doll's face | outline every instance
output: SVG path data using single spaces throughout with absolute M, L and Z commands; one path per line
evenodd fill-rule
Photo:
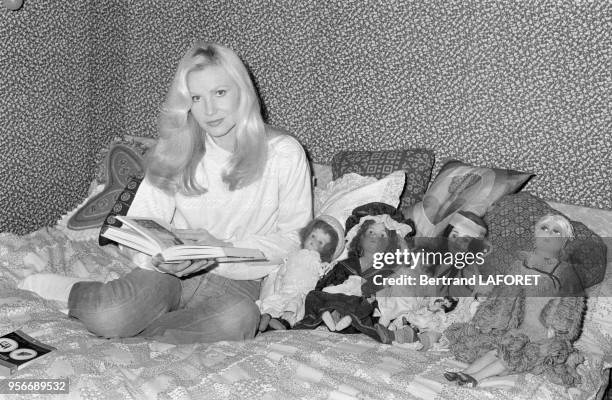
M 448 237 L 448 243 L 449 251 L 454 252 L 467 252 L 470 244 L 473 239 L 483 240 L 485 236 L 472 237 L 475 235 L 470 231 L 464 230 L 461 225 L 456 225 L 458 226 L 454 226 Z
M 445 309 L 449 309 L 452 305 L 451 301 L 449 299 L 443 298 L 438 298 L 440 299 L 436 299 L 433 303 L 428 306 L 428 310 L 432 312 L 444 311 Z
M 360 241 L 361 246 L 365 252 L 371 253 L 376 252 L 382 252 L 386 250 L 389 243 L 388 231 L 382 223 L 374 223 L 368 227 L 368 228 L 363 234 Z
M 319 253 L 321 253 L 323 249 L 327 244 L 331 242 L 331 236 L 321 229 L 317 228 L 312 230 L 306 238 L 304 242 L 304 249 L 307 249 L 316 251 Z
M 568 240 L 568 238 L 564 236 L 564 230 L 559 224 L 553 221 L 550 221 L 536 224 L 535 231 L 535 247 L 537 251 L 553 256 L 558 256 Z

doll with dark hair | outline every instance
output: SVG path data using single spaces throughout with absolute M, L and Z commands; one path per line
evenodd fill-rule
M 466 255 L 469 254 L 475 256 L 480 253 L 484 256 L 489 250 L 489 245 L 486 239 L 488 232 L 488 226 L 480 216 L 468 211 L 459 211 L 450 219 L 449 224 L 443 232 L 443 237 L 446 238 L 446 250 L 455 255 L 455 262 L 451 263 L 438 265 L 435 269 L 434 275 L 437 277 L 446 277 L 450 279 L 457 278 L 467 278 L 480 275 L 478 264 L 474 261 L 470 262 L 466 262 Z M 436 293 L 440 296 L 469 297 L 473 295 L 477 288 L 466 285 L 444 285 L 439 287 Z M 456 256 L 460 254 L 464 255 L 460 258 Z
M 326 265 L 341 254 L 344 248 L 344 231 L 341 225 L 335 218 L 328 215 L 321 215 L 300 230 L 301 245 L 302 249 L 289 255 L 280 268 L 274 282 L 274 289 L 272 293 L 256 302 L 261 312 L 259 331 L 288 329 L 304 316 L 304 300 L 307 293 L 314 288 Z
M 340 261 L 324 276 L 318 281 L 315 289 L 307 295 L 305 305 L 306 309 L 304 319 L 296 324 L 295 328 L 306 329 L 313 329 L 323 323 L 332 331 L 344 333 L 365 333 L 372 337 L 377 337 L 372 319 L 372 314 L 375 308 L 374 297 L 376 292 L 383 288 L 374 283 L 374 276 L 386 277 L 393 273 L 395 264 L 385 266 L 380 269 L 373 268 L 375 253 L 392 252 L 405 247 L 404 237 L 414 232 L 411 226 L 396 221 L 386 215 L 365 216 L 347 233 L 348 251 L 348 258 Z
M 419 275 L 424 274 L 437 278 L 446 277 L 452 283 L 436 286 L 432 285 L 396 286 L 380 294 L 378 302 L 379 324 L 380 322 L 379 335 L 384 343 L 391 343 L 385 329 L 395 320 L 392 327 L 398 327 L 402 316 L 428 304 L 439 297 L 472 297 L 478 288 L 462 284 L 455 284 L 452 280 L 456 278 L 470 278 L 481 274 L 476 262 L 479 251 L 482 258 L 488 251 L 489 245 L 486 237 L 488 229 L 486 223 L 479 217 L 471 212 L 459 211 L 451 218 L 443 233 L 444 237 L 428 238 L 418 238 L 412 243 L 414 252 L 420 251 L 437 256 L 431 259 L 437 262 L 421 260 L 414 268 L 402 267 L 398 270 L 398 275 L 407 275 L 419 280 Z M 470 254 L 474 257 L 469 259 L 465 256 Z
M 573 386 L 581 382 L 575 366 L 581 362 L 582 357 L 573 347 L 573 343 L 580 335 L 585 305 L 582 288 L 576 287 L 577 278 L 572 266 L 563 260 L 563 250 L 567 242 L 573 238 L 573 229 L 568 220 L 559 215 L 546 215 L 535 224 L 535 250 L 521 252 L 506 274 L 516 275 L 535 274 L 540 275 L 539 284 L 528 286 L 496 286 L 487 299 L 483 301 L 470 322 L 451 325 L 444 333 L 449 341 L 449 348 L 457 359 L 470 364 L 466 369 L 454 372 L 448 371 L 444 374 L 449 381 L 455 381 L 460 385 L 477 386 L 480 381 L 489 377 L 526 372 L 544 375 L 554 383 Z

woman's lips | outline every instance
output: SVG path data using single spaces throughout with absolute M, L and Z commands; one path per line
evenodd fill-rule
M 223 118 L 221 118 L 219 119 L 207 122 L 207 125 L 211 127 L 215 127 L 219 125 L 223 122 Z

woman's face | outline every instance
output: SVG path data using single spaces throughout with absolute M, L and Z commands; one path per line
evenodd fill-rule
M 388 233 L 385 227 L 382 223 L 375 223 L 370 225 L 364 233 L 361 239 L 361 246 L 365 252 L 369 253 L 380 252 L 384 252 L 387 248 L 389 241 Z
M 199 70 L 192 71 L 187 76 L 187 85 L 192 101 L 191 112 L 195 119 L 203 130 L 218 144 L 227 150 L 233 151 L 235 140 L 235 127 L 238 120 L 238 111 L 240 100 L 239 88 L 236 83 L 222 67 L 216 65 L 212 65 Z

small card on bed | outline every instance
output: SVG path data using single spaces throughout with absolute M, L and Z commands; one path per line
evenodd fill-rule
M 29 336 L 20 330 L 17 330 L 0 337 L 0 376 L 10 376 L 34 360 L 43 356 L 56 349 L 37 340 Z
M 108 226 L 102 227 L 101 236 L 151 256 L 159 254 L 165 262 L 178 262 L 186 260 L 201 260 L 206 259 L 220 263 L 229 262 L 245 262 L 268 261 L 265 256 L 260 250 L 244 248 L 212 246 L 185 243 L 173 233 L 169 225 L 159 220 L 146 218 L 115 216 L 122 223 L 121 227 Z

